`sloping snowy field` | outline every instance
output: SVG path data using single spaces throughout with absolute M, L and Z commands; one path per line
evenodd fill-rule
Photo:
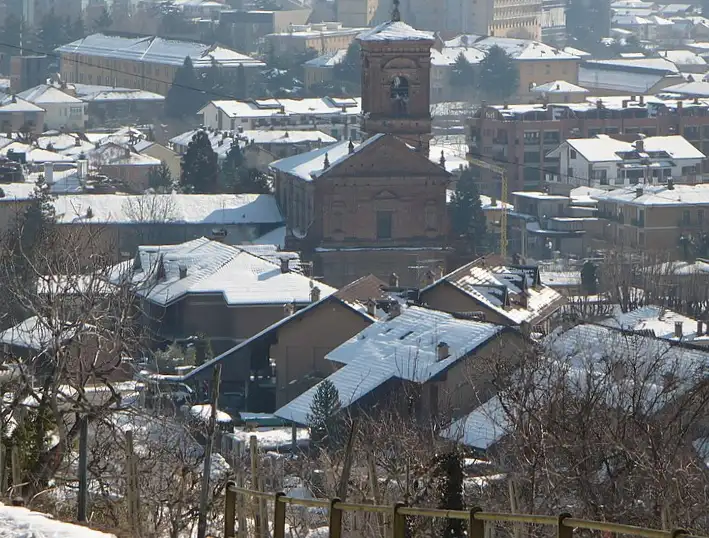
M 0 505 L 0 538 L 115 538 L 114 535 L 103 533 L 75 525 L 54 520 L 44 514 L 31 511 L 25 508 Z

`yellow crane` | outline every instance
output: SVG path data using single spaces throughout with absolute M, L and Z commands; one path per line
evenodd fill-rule
M 498 174 L 501 176 L 501 203 L 502 207 L 500 215 L 500 254 L 503 259 L 507 258 L 508 235 L 507 223 L 508 221 L 508 206 L 507 202 L 508 194 L 508 188 L 506 172 L 506 168 L 472 157 L 468 157 L 468 161 L 471 165 L 486 169 Z

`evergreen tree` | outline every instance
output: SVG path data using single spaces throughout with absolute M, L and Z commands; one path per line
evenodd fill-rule
M 160 193 L 168 193 L 172 191 L 173 187 L 173 180 L 171 172 L 165 161 L 162 161 L 160 165 L 151 169 L 148 176 L 148 181 L 149 187 Z
M 217 193 L 218 189 L 219 170 L 217 155 L 212 148 L 207 132 L 199 130 L 193 137 L 182 159 L 182 175 L 180 179 L 182 190 L 189 193 Z
M 472 88 L 474 84 L 474 69 L 472 65 L 461 52 L 457 57 L 453 66 L 451 81 L 452 86 L 460 88 Z
M 462 458 L 460 452 L 454 451 L 442 454 L 437 454 L 434 459 L 435 471 L 438 486 L 437 490 L 439 501 L 438 508 L 449 510 L 464 510 L 463 495 L 463 483 L 464 475 Z M 463 520 L 445 519 L 442 536 L 446 538 L 463 538 L 465 529 Z
M 479 193 L 475 182 L 475 178 L 470 168 L 466 168 L 461 174 L 451 201 L 451 223 L 454 234 L 458 237 L 464 237 L 473 254 L 480 254 L 484 252 L 488 241 L 486 225 L 486 218 L 483 212 Z
M 224 192 L 234 192 L 239 181 L 239 172 L 244 163 L 244 159 L 238 142 L 234 141 L 231 147 L 227 153 L 220 167 L 220 189 Z
M 269 176 L 254 168 L 249 168 L 242 166 L 239 171 L 238 183 L 237 183 L 233 192 L 236 194 L 268 194 L 272 193 Z
M 68 29 L 67 31 L 68 41 L 75 41 L 84 38 L 87 34 L 83 19 L 80 15 L 72 24 L 67 18 L 67 25 Z
M 311 434 L 311 441 L 316 447 L 323 448 L 330 448 L 337 445 L 339 441 L 341 433 L 341 419 L 338 415 L 341 408 L 341 404 L 338 391 L 332 382 L 326 379 L 318 385 L 314 395 L 309 414 L 307 418 Z
M 478 87 L 486 98 L 502 99 L 506 99 L 513 95 L 517 90 L 519 86 L 519 71 L 513 60 L 504 49 L 496 45 L 489 48 L 487 54 L 480 64 L 480 73 L 478 79 Z
M 56 48 L 68 41 L 67 30 L 65 23 L 58 17 L 53 9 L 43 17 L 40 28 L 38 33 L 39 45 L 43 51 L 51 52 Z
M 203 104 L 204 98 L 201 94 L 200 89 L 201 85 L 199 81 L 190 58 L 186 57 L 181 67 L 177 69 L 173 82 L 169 90 L 165 100 L 165 109 L 168 116 L 176 118 L 181 118 L 187 115 L 195 114 Z
M 581 271 L 581 279 L 582 287 L 585 293 L 591 295 L 596 295 L 598 288 L 598 283 L 597 266 L 590 261 L 586 261 L 583 265 Z
M 334 80 L 342 86 L 343 93 L 348 93 L 354 95 L 360 95 L 361 91 L 361 76 L 362 71 L 361 50 L 359 43 L 356 39 L 350 45 L 343 60 L 334 67 Z
M 234 94 L 236 98 L 242 100 L 248 98 L 247 79 L 245 69 L 243 64 L 239 64 L 237 68 L 235 84 L 234 85 Z
M 268 176 L 256 169 L 247 167 L 241 148 L 236 140 L 232 145 L 223 162 L 220 169 L 220 191 L 238 194 L 267 194 L 271 193 L 270 181 Z
M 104 7 L 99 17 L 95 20 L 93 25 L 95 30 L 101 32 L 109 29 L 113 25 L 113 21 L 112 17 L 110 13 L 106 7 Z

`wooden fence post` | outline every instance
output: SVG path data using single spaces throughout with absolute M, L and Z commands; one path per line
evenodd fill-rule
M 282 492 L 277 492 L 274 497 L 273 535 L 273 538 L 285 538 L 286 508 L 286 504 L 280 501 L 280 498 L 286 495 Z
M 342 525 L 343 511 L 335 506 L 336 504 L 342 501 L 337 497 L 330 500 L 329 515 L 329 538 L 341 538 L 342 534 Z
M 563 513 L 558 516 L 557 531 L 557 538 L 573 538 L 573 528 L 564 525 L 564 520 L 571 517 L 571 514 L 567 513 Z
M 469 517 L 468 528 L 468 538 L 485 538 L 485 522 L 481 520 L 476 519 L 475 516 L 476 513 L 482 512 L 482 508 L 478 507 L 473 507 L 470 511 Z
M 405 538 L 406 534 L 406 516 L 399 513 L 400 509 L 406 505 L 401 502 L 394 504 L 393 509 L 392 534 L 392 538 Z
M 22 497 L 22 477 L 20 460 L 19 447 L 14 443 L 11 448 L 11 471 L 13 487 L 12 488 L 12 497 Z
M 251 489 L 255 491 L 259 491 L 259 480 L 258 443 L 256 435 L 250 435 L 250 452 L 251 474 Z M 260 504 L 258 497 L 252 495 L 251 502 L 253 512 L 254 528 L 254 532 L 253 536 L 256 538 L 262 538 L 263 534 L 262 529 L 260 513 Z M 246 534 L 241 536 L 247 536 Z
M 236 508 L 237 494 L 234 488 L 236 484 L 232 481 L 229 481 L 226 486 L 225 505 L 224 534 L 224 538 L 235 538 Z
M 79 452 L 78 475 L 78 498 L 77 521 L 82 522 L 87 522 L 88 496 L 88 426 L 89 418 L 85 415 L 80 418 Z

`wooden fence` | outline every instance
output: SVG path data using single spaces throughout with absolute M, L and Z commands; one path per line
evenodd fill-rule
M 362 512 L 389 515 L 392 521 L 390 538 L 406 538 L 406 516 L 455 519 L 467 522 L 468 538 L 485 538 L 486 523 L 529 524 L 554 527 L 557 538 L 572 538 L 574 530 L 600 531 L 606 535 L 622 535 L 646 538 L 709 538 L 690 534 L 684 529 L 664 530 L 649 529 L 625 524 L 578 519 L 566 513 L 554 516 L 486 512 L 477 507 L 467 511 L 409 507 L 402 503 L 386 506 L 343 502 L 338 499 L 309 499 L 291 498 L 282 493 L 268 493 L 241 488 L 231 481 L 227 486 L 225 507 L 224 538 L 236 537 L 236 519 L 245 529 L 247 499 L 251 501 L 255 514 L 265 515 L 265 503 L 271 501 L 273 508 L 273 538 L 286 538 L 286 509 L 287 505 L 327 509 L 329 514 L 329 538 L 341 538 L 343 526 L 343 512 Z M 256 515 L 253 520 L 254 532 L 252 537 L 248 537 L 247 532 L 239 533 L 240 538 L 261 538 L 268 535 L 266 518 Z

